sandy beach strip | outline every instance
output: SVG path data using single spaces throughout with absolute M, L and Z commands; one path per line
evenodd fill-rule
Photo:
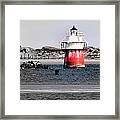
M 20 63 L 30 61 L 36 61 L 37 62 L 38 61 L 43 64 L 64 64 L 64 59 L 20 59 Z M 100 60 L 98 59 L 85 59 L 85 64 L 100 64 Z

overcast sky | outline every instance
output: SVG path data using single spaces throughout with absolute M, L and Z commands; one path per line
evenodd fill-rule
M 74 24 L 77 29 L 85 34 L 85 39 L 88 43 L 88 46 L 100 47 L 100 24 L 98 20 L 63 20 L 21 20 L 20 25 L 20 44 L 25 47 L 40 48 L 44 47 L 45 46 L 50 46 L 60 48 L 60 42 L 64 39 L 66 35 L 72 27 Z

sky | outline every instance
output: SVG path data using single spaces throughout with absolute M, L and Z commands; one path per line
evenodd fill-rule
M 20 45 L 24 47 L 31 47 L 37 49 L 39 49 L 45 46 L 48 46 L 60 48 L 60 42 L 64 40 L 70 29 L 75 25 L 75 26 L 79 31 L 84 33 L 85 35 L 85 41 L 87 41 L 88 45 L 89 46 L 98 47 L 99 49 L 100 45 L 100 21 L 98 20 L 21 20 L 20 23 Z

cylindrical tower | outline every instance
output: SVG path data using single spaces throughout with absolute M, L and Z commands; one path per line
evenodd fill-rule
M 85 51 L 87 47 L 87 44 L 84 39 L 84 35 L 83 33 L 78 31 L 79 30 L 75 28 L 75 27 L 74 25 L 72 29 L 70 29 L 70 35 L 66 37 L 66 40 L 62 41 L 61 44 L 61 50 L 62 48 L 65 52 L 64 63 L 64 67 L 68 68 L 71 67 L 85 67 L 84 61 L 84 57 Z

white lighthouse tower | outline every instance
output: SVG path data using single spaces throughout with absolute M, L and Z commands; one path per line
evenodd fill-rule
M 70 34 L 71 35 L 67 36 L 65 40 L 61 42 L 61 49 L 63 49 L 65 51 L 64 64 L 65 67 L 85 67 L 84 60 L 84 54 L 87 47 L 87 44 L 84 39 L 84 35 L 83 32 L 79 32 L 78 29 L 74 28 L 76 27 L 74 25 L 72 29 L 70 29 Z

